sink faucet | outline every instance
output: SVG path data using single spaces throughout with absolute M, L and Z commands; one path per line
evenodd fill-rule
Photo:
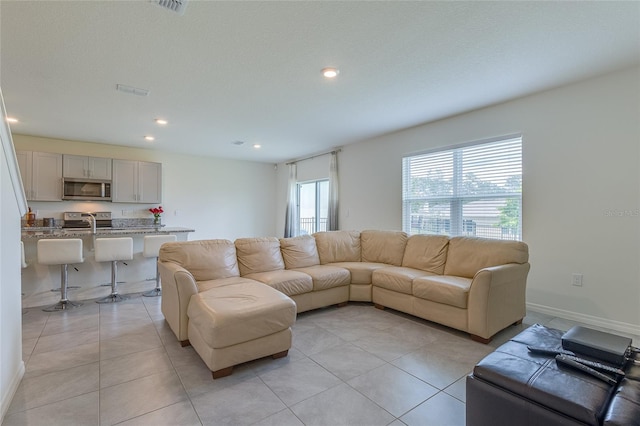
M 97 234 L 96 233 L 96 220 L 94 215 L 90 213 L 86 213 L 89 217 L 82 218 L 84 219 L 82 220 L 88 222 L 91 226 L 91 230 L 93 235 Z

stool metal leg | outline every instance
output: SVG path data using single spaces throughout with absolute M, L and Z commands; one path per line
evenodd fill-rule
M 67 295 L 68 264 L 62 264 L 61 267 L 61 285 L 60 289 L 61 295 L 61 300 L 57 303 L 42 310 L 48 312 L 54 312 L 71 309 L 82 305 L 82 303 L 74 302 L 68 300 Z
M 143 293 L 143 296 L 150 297 L 162 296 L 161 295 L 162 293 L 160 283 L 160 277 L 158 264 L 156 258 L 156 287 L 152 290 Z
M 110 295 L 103 298 L 95 302 L 98 303 L 114 303 L 122 301 L 128 299 L 128 297 L 122 296 L 118 294 L 116 277 L 117 277 L 117 261 L 112 261 L 111 276 L 111 285 L 112 291 Z

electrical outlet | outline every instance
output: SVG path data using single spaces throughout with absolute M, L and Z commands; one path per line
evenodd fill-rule
M 575 286 L 582 286 L 583 275 L 578 273 L 573 273 L 572 276 L 572 285 Z

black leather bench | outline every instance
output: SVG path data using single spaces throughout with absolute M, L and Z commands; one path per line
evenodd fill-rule
M 628 361 L 625 368 L 626 376 L 618 385 L 610 385 L 598 379 L 569 367 L 558 365 L 552 355 L 532 354 L 526 346 L 554 348 L 560 347 L 563 332 L 536 324 L 525 330 L 495 350 L 476 365 L 466 382 L 466 421 L 468 426 L 525 425 L 575 425 L 640 426 L 640 366 Z

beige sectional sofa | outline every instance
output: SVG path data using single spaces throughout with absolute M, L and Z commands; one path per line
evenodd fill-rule
M 488 342 L 494 334 L 514 323 L 520 322 L 525 314 L 525 287 L 529 269 L 527 245 L 522 242 L 491 240 L 478 238 L 431 235 L 408 236 L 405 232 L 368 230 L 319 232 L 313 235 L 290 238 L 242 238 L 233 242 L 226 240 L 211 240 L 165 243 L 160 250 L 159 263 L 163 291 L 162 312 L 179 340 L 186 343 L 189 338 L 189 305 L 193 296 L 225 286 L 259 282 L 283 293 L 295 302 L 298 313 L 327 306 L 355 301 L 373 302 L 379 308 L 387 307 L 469 333 L 476 340 Z

